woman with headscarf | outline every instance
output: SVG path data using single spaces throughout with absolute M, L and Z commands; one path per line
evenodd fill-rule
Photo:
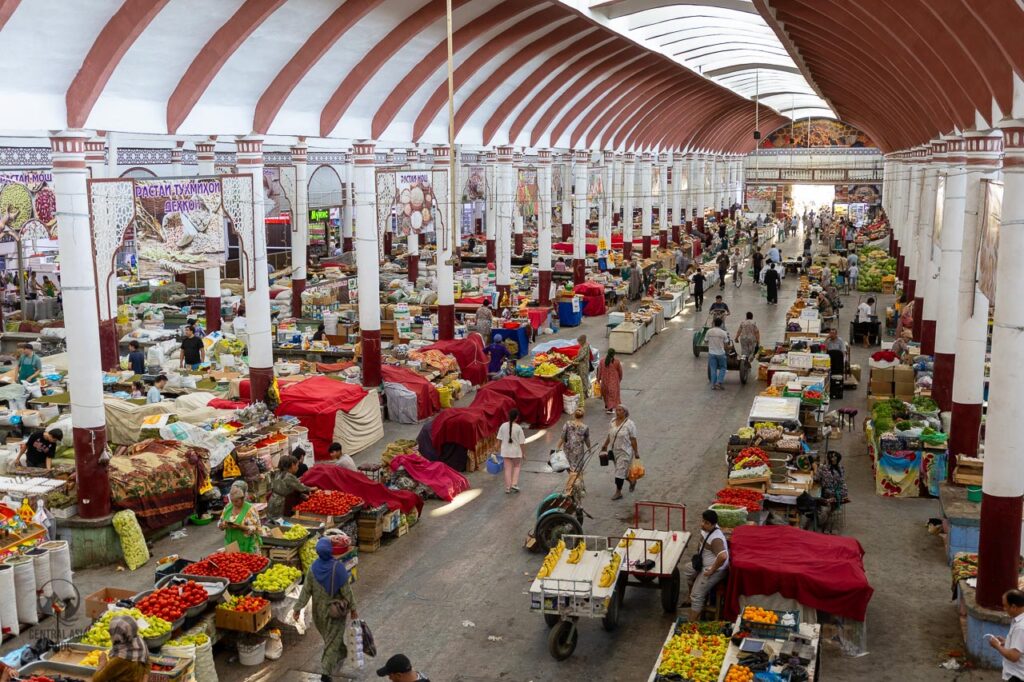
M 299 463 L 295 458 L 289 455 L 284 455 L 279 461 L 278 470 L 271 474 L 270 488 L 271 492 L 266 510 L 268 519 L 275 519 L 285 516 L 291 516 L 293 508 L 300 500 L 308 495 L 313 489 L 301 483 L 296 475 L 298 471 Z
M 294 615 L 297 620 L 300 612 L 312 597 L 313 623 L 324 641 L 321 658 L 322 682 L 330 682 L 331 676 L 347 657 L 347 649 L 344 642 L 344 637 L 349 618 L 358 619 L 354 595 L 349 585 L 349 573 L 343 561 L 334 557 L 335 543 L 324 536 L 316 544 L 316 557 L 306 575 L 301 593 L 294 606 Z M 345 542 L 351 543 L 347 535 L 342 534 L 336 537 L 340 538 L 340 554 L 346 553 Z
M 91 678 L 94 682 L 145 682 L 149 676 L 149 653 L 147 645 L 139 635 L 139 628 L 135 619 L 127 616 L 117 616 L 110 621 L 109 630 L 111 641 L 111 648 L 108 654 L 101 654 L 98 670 Z
M 622 486 L 627 478 L 634 459 L 639 459 L 637 438 L 638 432 L 636 425 L 629 417 L 629 409 L 620 404 L 615 408 L 615 415 L 611 422 L 607 436 L 601 447 L 601 451 L 608 451 L 614 461 L 614 471 L 616 491 L 611 499 L 617 500 L 622 498 Z M 630 491 L 635 490 L 635 481 L 630 481 Z
M 576 370 L 582 382 L 582 398 L 584 399 L 590 396 L 590 377 L 592 357 L 591 348 L 584 333 L 576 338 L 580 347 L 575 359 L 576 363 Z
M 617 358 L 615 348 L 608 348 L 603 360 L 598 363 L 597 377 L 600 383 L 601 394 L 606 408 L 606 413 L 611 414 L 621 402 L 620 386 L 623 374 L 623 370 L 620 362 Z
M 255 509 L 253 504 L 246 499 L 247 487 L 243 481 L 239 480 L 232 485 L 228 495 L 230 503 L 224 508 L 218 527 L 225 531 L 225 546 L 236 542 L 241 552 L 255 554 L 260 552 L 262 531 L 258 513 Z

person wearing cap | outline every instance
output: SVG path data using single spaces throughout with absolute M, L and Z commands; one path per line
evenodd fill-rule
M 397 654 L 389 658 L 384 667 L 377 669 L 377 677 L 386 677 L 392 682 L 429 682 L 429 679 L 419 672 L 413 670 L 410 659 L 403 654 Z

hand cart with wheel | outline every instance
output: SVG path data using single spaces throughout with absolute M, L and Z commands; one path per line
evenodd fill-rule
M 623 567 L 625 578 L 622 591 L 628 586 L 660 590 L 663 610 L 668 614 L 676 611 L 680 593 L 680 573 L 678 565 L 692 535 L 686 531 L 686 505 L 663 502 L 641 501 L 634 504 L 634 522 L 617 541 L 616 548 L 625 554 Z
M 565 546 L 548 575 L 534 580 L 530 588 L 531 611 L 542 613 L 546 624 L 550 629 L 548 640 L 549 653 L 557 660 L 564 660 L 571 656 L 578 642 L 578 623 L 581 618 L 601 618 L 604 629 L 610 632 L 617 627 L 625 575 L 622 570 L 625 563 L 624 551 L 619 549 L 604 536 L 565 535 L 561 538 Z M 615 575 L 610 582 L 602 580 L 605 568 L 614 565 Z M 575 550 L 579 552 L 578 561 L 570 564 Z M 579 543 L 585 543 L 585 548 L 577 550 Z
M 738 371 L 741 384 L 745 385 L 748 381 L 749 376 L 752 365 L 751 357 L 741 355 L 732 343 L 726 352 L 727 364 L 726 371 Z M 707 371 L 707 377 L 709 382 L 711 382 L 711 369 L 709 364 Z
M 707 352 L 708 346 L 706 339 L 707 332 L 712 328 L 714 319 L 720 316 L 723 320 L 723 329 L 725 329 L 726 312 L 722 310 L 717 310 L 709 312 L 702 327 L 694 330 L 692 341 L 692 350 L 695 357 L 699 358 L 702 352 Z

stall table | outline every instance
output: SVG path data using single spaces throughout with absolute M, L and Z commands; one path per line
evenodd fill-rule
M 799 398 L 792 398 L 761 396 L 755 396 L 749 415 L 748 421 L 751 425 L 756 422 L 799 422 L 801 401 Z
M 821 625 L 815 624 L 801 623 L 799 627 L 799 634 L 811 640 L 811 646 L 816 652 L 815 658 L 806 667 L 809 680 L 818 680 L 818 670 L 820 663 L 820 647 Z M 729 669 L 734 664 L 738 663 L 740 654 L 739 647 L 730 641 L 728 649 L 724 658 L 718 681 L 724 682 Z M 752 637 L 748 639 L 764 641 L 767 648 L 771 649 L 773 655 L 777 655 L 786 640 L 761 637 Z M 773 666 L 769 669 L 773 672 L 781 672 L 783 666 Z M 735 624 L 737 630 L 740 626 L 741 617 L 737 617 Z
M 522 324 L 514 328 L 510 329 L 497 326 L 492 328 L 492 337 L 501 342 L 508 340 L 515 341 L 519 347 L 515 356 L 516 360 L 528 354 L 532 331 L 529 324 Z

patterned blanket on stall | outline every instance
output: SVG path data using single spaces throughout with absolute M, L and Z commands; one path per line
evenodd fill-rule
M 178 441 L 149 439 L 130 446 L 117 447 L 109 465 L 112 500 L 115 509 L 132 509 L 144 530 L 155 530 L 184 519 L 193 513 L 200 486 L 209 478 L 209 456 L 206 450 Z

